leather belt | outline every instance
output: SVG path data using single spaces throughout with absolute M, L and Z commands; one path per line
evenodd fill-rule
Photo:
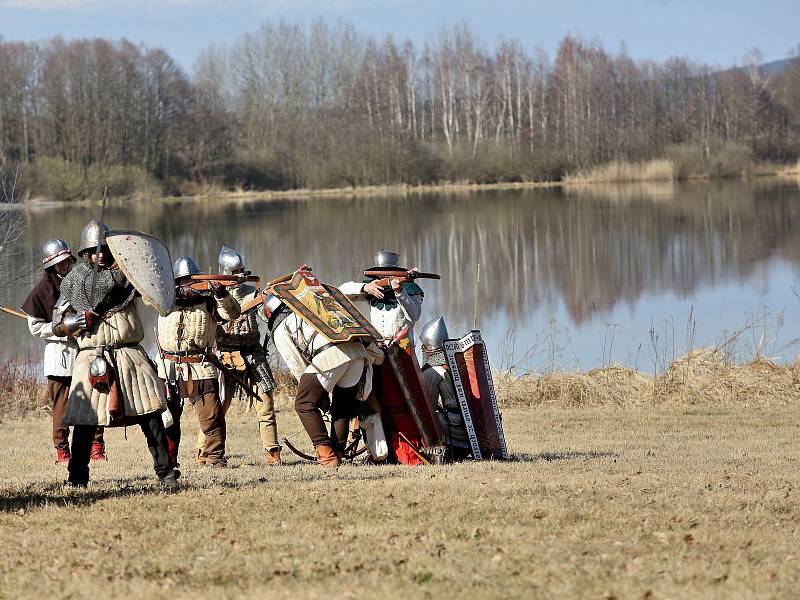
M 203 355 L 195 353 L 190 355 L 183 353 L 174 354 L 168 352 L 164 352 L 164 358 L 176 363 L 180 364 L 189 363 L 200 363 L 204 362 L 205 358 Z

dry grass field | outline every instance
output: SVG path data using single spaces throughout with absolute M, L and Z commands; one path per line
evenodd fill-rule
M 700 406 L 664 402 L 647 406 L 507 407 L 503 414 L 513 461 L 420 468 L 345 466 L 334 472 L 295 462 L 269 470 L 261 460 L 252 416 L 238 411 L 230 417 L 229 470 L 205 470 L 190 464 L 191 443 L 182 448 L 184 491 L 177 495 L 159 494 L 140 431 L 108 431 L 109 463 L 94 466 L 88 491 L 64 489 L 65 468 L 52 464 L 48 421 L 42 417 L 0 422 L 0 444 L 4 463 L 0 472 L 0 597 L 75 598 L 81 597 L 216 598 L 524 597 L 529 598 L 796 598 L 800 572 L 800 413 L 796 404 Z M 285 404 L 279 415 L 283 433 L 295 431 L 300 425 Z M 195 429 L 191 413 L 184 415 L 188 443 Z

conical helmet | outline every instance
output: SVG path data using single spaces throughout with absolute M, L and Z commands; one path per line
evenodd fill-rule
M 174 276 L 176 280 L 180 278 L 198 274 L 200 274 L 200 270 L 194 260 L 188 256 L 183 256 L 175 261 L 173 268 Z
M 441 316 L 426 323 L 420 330 L 419 338 L 423 351 L 432 351 L 442 349 L 444 340 L 448 339 L 448 333 L 444 319 Z
M 67 242 L 59 238 L 54 238 L 46 241 L 42 248 L 42 268 L 46 269 L 68 259 L 75 259 Z
M 245 265 L 244 256 L 237 251 L 227 246 L 223 245 L 220 251 L 218 258 L 219 270 L 220 274 L 232 274 L 235 269 L 244 269 Z
M 98 244 L 105 245 L 105 235 L 110 229 L 107 225 L 96 220 L 92 220 L 84 227 L 81 233 L 78 254 L 82 255 L 84 251 L 92 248 L 96 248 Z

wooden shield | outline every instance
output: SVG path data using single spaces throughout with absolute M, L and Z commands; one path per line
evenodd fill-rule
M 376 342 L 382 337 L 345 295 L 336 287 L 321 283 L 317 277 L 309 271 L 301 269 L 293 273 L 290 278 L 272 284 L 269 290 L 297 315 L 331 342 L 343 342 L 355 339 L 363 339 Z
M 474 459 L 509 458 L 503 430 L 501 417 L 498 407 L 486 348 L 479 331 L 475 330 L 457 340 L 446 340 L 443 345 L 469 439 Z
M 387 358 L 400 392 L 419 432 L 419 436 L 424 447 L 428 448 L 442 444 L 442 430 L 433 401 L 429 398 L 413 345 L 406 328 L 403 335 L 387 350 Z

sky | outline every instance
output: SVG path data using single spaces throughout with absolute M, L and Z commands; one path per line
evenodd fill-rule
M 552 57 L 564 35 L 571 34 L 598 41 L 609 51 L 617 51 L 623 43 L 632 58 L 663 60 L 670 56 L 682 56 L 721 67 L 747 63 L 745 56 L 751 48 L 759 48 L 766 62 L 785 58 L 791 49 L 800 47 L 800 2 L 794 0 L 551 0 L 127 0 L 0 0 L 0 39 L 32 41 L 60 35 L 66 38 L 98 37 L 122 38 L 167 50 L 185 69 L 191 70 L 200 51 L 211 44 L 224 45 L 268 19 L 309 24 L 321 17 L 331 22 L 341 19 L 351 22 L 362 32 L 382 36 L 389 34 L 421 44 L 439 29 L 464 20 L 488 45 L 502 37 L 517 38 L 529 49 L 540 47 Z

